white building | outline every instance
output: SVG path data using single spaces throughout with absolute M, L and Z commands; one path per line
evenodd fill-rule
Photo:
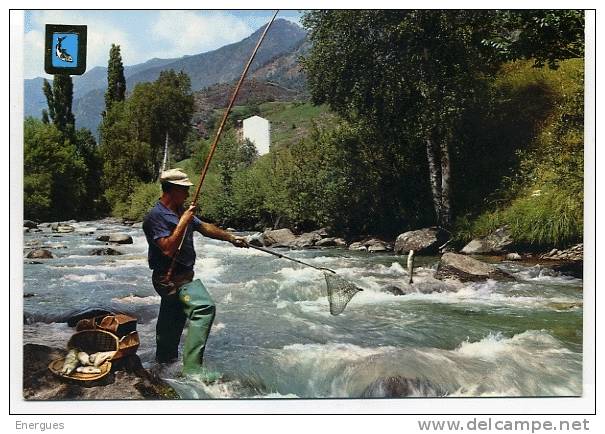
M 270 124 L 268 120 L 258 116 L 253 116 L 243 120 L 243 138 L 249 140 L 254 143 L 259 155 L 263 155 L 268 153 L 270 148 Z

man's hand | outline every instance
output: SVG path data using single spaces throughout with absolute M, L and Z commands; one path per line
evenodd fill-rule
M 182 215 L 180 220 L 185 222 L 188 224 L 194 217 L 196 213 L 197 207 L 198 206 L 191 204 L 188 209 L 184 211 Z
M 234 246 L 242 248 L 248 248 L 249 246 L 248 242 L 247 241 L 244 237 L 234 236 L 233 237 L 231 241 L 230 241 Z

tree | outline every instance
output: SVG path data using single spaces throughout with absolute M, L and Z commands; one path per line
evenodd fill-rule
M 122 101 L 125 99 L 126 87 L 126 83 L 120 50 L 120 46 L 118 45 L 112 44 L 109 57 L 108 66 L 108 87 L 105 96 L 105 111 L 109 110 L 114 102 L 118 101 Z
M 584 56 L 584 11 L 580 10 L 513 10 L 499 12 L 494 18 L 495 26 L 493 35 L 481 42 L 493 48 L 501 60 L 506 61 L 522 59 L 534 59 L 535 67 L 542 67 L 546 64 L 552 69 L 558 69 L 559 61 L 571 58 L 580 58 Z
M 128 101 L 128 109 L 132 115 L 135 139 L 144 141 L 150 145 L 152 154 L 151 159 L 155 173 L 159 173 L 162 162 L 166 133 L 169 137 L 169 142 L 172 147 L 170 154 L 177 160 L 185 157 L 185 142 L 190 129 L 190 124 L 193 111 L 193 96 L 191 92 L 190 80 L 186 73 L 170 70 L 161 72 L 159 77 L 154 83 L 141 83 L 136 85 Z
M 73 218 L 77 216 L 85 196 L 85 185 L 82 176 L 86 169 L 83 159 L 79 156 L 76 148 L 54 124 L 46 124 L 34 118 L 27 118 L 24 123 L 24 214 L 26 218 L 59 220 L 67 218 Z
M 73 90 L 73 83 L 70 75 L 54 75 L 53 80 L 52 89 L 47 80 L 44 80 L 43 87 L 43 91 L 47 100 L 48 110 L 48 115 L 58 130 L 71 139 L 74 139 L 75 129 L 75 119 L 72 112 Z
M 107 112 L 101 124 L 101 142 L 100 151 L 103 164 L 103 173 L 102 182 L 105 198 L 114 211 L 117 205 L 127 203 L 137 184 L 141 182 L 148 182 L 154 180 L 154 174 L 151 163 L 151 153 L 149 144 L 138 139 L 134 126 L 135 121 L 127 101 L 123 102 L 115 102 Z
M 103 169 L 103 164 L 100 152 L 95 139 L 90 130 L 82 128 L 76 131 L 75 142 L 76 153 L 82 160 L 84 164 L 84 169 L 80 175 L 85 189 L 81 203 L 78 212 L 78 217 L 90 218 L 95 217 L 105 211 L 105 204 L 103 200 L 103 192 L 101 183 L 99 182 L 102 177 Z
M 303 21 L 313 45 L 303 62 L 314 103 L 326 103 L 351 123 L 363 122 L 376 137 L 374 151 L 386 162 L 393 161 L 393 171 L 406 161 L 415 161 L 426 166 L 436 222 L 443 227 L 449 227 L 452 221 L 453 207 L 451 189 L 455 155 L 465 159 L 464 144 L 457 140 L 457 132 L 467 111 L 476 107 L 485 91 L 485 78 L 494 74 L 505 59 L 489 41 L 524 22 L 541 23 L 530 11 L 515 12 L 507 18 L 500 11 L 456 10 L 406 10 L 402 11 L 313 11 L 305 14 Z M 552 61 L 575 53 L 537 47 L 527 43 L 514 45 L 511 41 L 511 51 L 515 56 L 540 55 Z M 547 43 L 553 38 L 537 36 L 536 26 L 528 26 L 521 32 L 522 40 Z M 546 22 L 558 23 L 558 29 L 565 28 L 566 15 L 547 15 Z M 417 158 L 420 154 L 426 155 L 424 163 Z M 575 39 L 576 30 L 566 32 Z

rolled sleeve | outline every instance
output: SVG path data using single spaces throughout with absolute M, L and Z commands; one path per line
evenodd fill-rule
M 193 219 L 193 225 L 195 229 L 200 230 L 201 230 L 202 224 L 202 222 L 198 217 L 194 216 Z
M 168 222 L 164 219 L 160 218 L 157 215 L 150 218 L 147 222 L 148 226 L 146 231 L 149 235 L 154 241 L 158 239 L 170 236 L 172 232 L 172 228 L 169 226 Z

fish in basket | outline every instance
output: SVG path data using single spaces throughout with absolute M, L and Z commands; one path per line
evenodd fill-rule
M 98 380 L 106 376 L 111 370 L 111 361 L 135 354 L 140 344 L 139 336 L 136 330 L 136 319 L 125 316 L 117 318 L 111 314 L 100 319 L 95 318 L 82 320 L 77 324 L 77 332 L 71 336 L 67 346 L 68 350 L 66 357 L 55 360 L 49 365 L 49 369 L 55 374 L 63 378 L 84 382 Z M 108 327 L 111 331 L 106 330 L 102 327 Z

